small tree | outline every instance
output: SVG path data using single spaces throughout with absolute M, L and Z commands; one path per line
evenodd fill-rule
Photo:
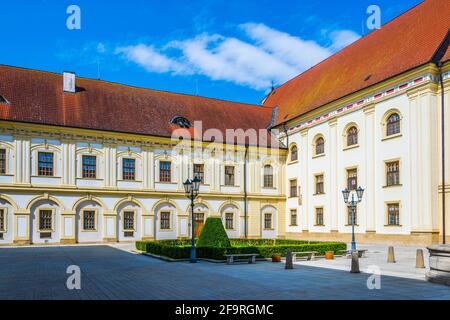
M 227 248 L 231 247 L 231 243 L 225 230 L 221 218 L 211 217 L 206 220 L 205 225 L 201 233 L 197 242 L 197 247 L 210 247 Z

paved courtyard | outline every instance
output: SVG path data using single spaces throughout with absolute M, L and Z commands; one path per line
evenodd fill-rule
M 76 246 L 68 247 L 0 248 L 0 299 L 132 299 L 159 299 L 163 300 L 192 299 L 204 300 L 213 299 L 248 300 L 261 299 L 290 300 L 315 299 L 441 299 L 450 300 L 450 287 L 427 283 L 422 280 L 411 279 L 389 276 L 381 276 L 381 290 L 368 290 L 366 283 L 369 275 L 365 274 L 350 274 L 346 271 L 297 264 L 294 270 L 286 271 L 283 264 L 277 264 L 262 262 L 255 265 L 241 264 L 231 266 L 201 262 L 195 265 L 187 263 L 170 263 L 135 254 L 110 246 Z M 67 274 L 66 270 L 69 265 L 78 265 L 81 269 L 81 290 L 70 291 L 66 287 Z

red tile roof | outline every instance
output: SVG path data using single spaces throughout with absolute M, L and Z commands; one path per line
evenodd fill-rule
M 165 137 L 171 137 L 173 130 L 180 128 L 169 123 L 176 116 L 182 116 L 188 119 L 192 124 L 198 120 L 202 121 L 203 131 L 212 128 L 219 129 L 225 137 L 226 129 L 265 129 L 270 125 L 272 114 L 272 108 L 161 91 L 140 88 L 114 83 L 84 78 L 76 78 L 77 94 L 63 93 L 63 75 L 47 72 L 0 65 L 0 94 L 8 100 L 11 104 L 0 104 L 0 119 L 5 120 L 110 131 Z M 270 135 L 265 132 L 265 137 Z
M 276 123 L 281 124 L 286 121 L 305 114 L 326 104 L 424 64 L 430 62 L 445 38 L 450 26 L 450 0 L 427 0 L 418 5 L 375 31 L 364 37 L 273 91 L 267 98 L 263 105 L 273 107 L 278 106 L 279 110 Z M 445 57 L 450 55 L 448 50 Z

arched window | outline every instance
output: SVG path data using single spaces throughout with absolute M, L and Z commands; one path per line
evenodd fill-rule
M 290 157 L 291 162 L 297 161 L 298 159 L 298 149 L 296 145 L 294 145 L 293 147 L 292 145 Z
M 389 136 L 396 135 L 394 134 L 399 134 L 401 130 L 400 125 L 401 119 L 398 113 L 393 113 L 395 114 L 390 115 L 387 121 L 386 127 L 387 127 L 386 135 Z
M 352 126 L 352 127 L 348 129 L 347 134 L 347 146 L 353 146 L 358 144 L 358 129 L 354 126 Z
M 322 137 L 318 137 L 315 144 L 315 154 L 317 155 L 321 155 L 325 153 L 325 142 L 323 138 Z
M 264 188 L 273 188 L 273 169 L 271 165 L 266 165 L 264 168 Z

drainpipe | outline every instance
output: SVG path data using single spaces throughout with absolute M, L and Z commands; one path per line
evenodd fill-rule
M 247 162 L 249 147 L 249 146 L 246 142 L 245 147 L 244 166 L 244 229 L 245 239 L 249 238 L 248 237 L 248 216 L 247 199 L 248 195 L 247 194 Z
M 439 71 L 439 75 L 441 91 L 441 136 L 442 134 L 441 143 L 441 147 L 442 153 L 441 157 L 442 175 L 442 222 L 443 244 L 446 245 L 446 185 L 446 171 L 445 164 L 446 166 L 445 157 L 445 104 L 444 85 L 442 71 L 442 62 L 438 64 Z

